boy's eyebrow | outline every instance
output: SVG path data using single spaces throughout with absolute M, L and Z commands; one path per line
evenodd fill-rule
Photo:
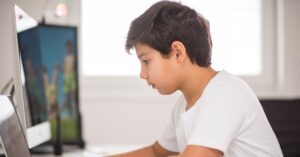
M 142 56 L 149 54 L 148 53 L 150 52 L 144 52 L 138 55 L 139 60 Z

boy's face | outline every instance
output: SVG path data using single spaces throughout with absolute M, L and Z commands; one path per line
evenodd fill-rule
M 178 89 L 178 77 L 178 65 L 176 62 L 176 56 L 172 52 L 168 58 L 166 58 L 161 56 L 160 52 L 156 50 L 145 44 L 137 44 L 135 48 L 139 61 L 140 59 L 141 67 L 140 76 L 141 78 L 146 80 L 148 84 L 149 85 L 153 87 L 151 88 L 157 89 L 159 93 L 164 95 L 168 94 L 172 94 L 174 92 Z

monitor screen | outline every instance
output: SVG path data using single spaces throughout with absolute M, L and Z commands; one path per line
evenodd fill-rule
M 52 140 L 55 140 L 56 136 L 56 130 L 57 122 L 56 115 L 60 114 L 61 130 L 61 137 L 64 142 L 80 140 L 81 137 L 78 114 L 78 75 L 77 62 L 78 58 L 77 51 L 77 27 L 39 24 L 38 26 L 18 33 L 18 42 L 22 60 L 22 64 L 24 68 L 25 80 L 28 97 L 28 101 L 30 105 L 30 111 L 33 124 L 37 124 L 48 118 L 50 120 L 52 133 Z

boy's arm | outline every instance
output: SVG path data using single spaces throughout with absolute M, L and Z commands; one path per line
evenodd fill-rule
M 153 145 L 146 147 L 130 152 L 122 154 L 115 155 L 109 156 L 106 157 L 167 157 L 171 155 L 176 155 L 179 153 L 169 151 L 165 149 L 157 142 L 156 141 Z
M 220 157 L 224 154 L 220 151 L 215 149 L 199 146 L 193 145 L 188 145 L 185 149 L 183 153 L 178 155 L 172 156 L 168 156 L 171 157 Z

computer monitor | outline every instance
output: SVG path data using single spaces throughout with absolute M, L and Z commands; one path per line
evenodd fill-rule
M 31 110 L 33 123 L 39 122 L 39 116 L 42 111 L 37 107 L 41 105 L 47 106 L 48 116 L 52 130 L 52 137 L 51 142 L 55 142 L 57 139 L 57 117 L 59 114 L 60 120 L 60 138 L 63 143 L 81 145 L 82 140 L 79 111 L 78 80 L 78 70 L 77 65 L 78 61 L 77 44 L 77 28 L 72 26 L 68 26 L 39 24 L 38 26 L 18 33 L 18 40 L 23 66 L 24 67 L 28 97 L 32 105 Z
M 13 11 L 14 9 L 15 20 L 13 20 L 13 24 L 12 33 L 13 37 L 11 42 L 13 43 L 14 48 L 12 53 L 13 65 L 13 80 L 14 92 L 13 99 L 14 103 L 16 106 L 24 131 L 26 134 L 28 144 L 29 148 L 32 148 L 43 143 L 51 139 L 51 134 L 50 123 L 47 118 L 47 113 L 45 112 L 46 116 L 40 116 L 42 117 L 38 123 L 34 123 L 30 124 L 31 120 L 28 121 L 30 115 L 25 111 L 29 111 L 28 107 L 33 104 L 27 104 L 26 106 L 25 99 L 24 81 L 22 81 L 22 72 L 23 70 L 20 61 L 20 55 L 18 45 L 17 37 L 18 23 L 19 25 L 18 17 L 20 16 L 23 18 L 30 18 L 30 16 L 23 11 L 17 6 L 15 5 Z M 43 108 L 43 106 L 39 107 Z M 29 27 L 30 25 L 26 26 Z
M 49 119 L 52 132 L 51 133 L 52 137 L 48 144 L 53 144 L 59 141 L 65 144 L 73 144 L 82 147 L 84 146 L 84 142 L 82 138 L 79 105 L 78 55 L 77 46 L 77 26 L 57 25 L 40 23 L 36 26 L 18 33 L 18 42 L 25 78 L 25 85 L 27 92 L 30 105 L 31 117 L 32 123 L 35 124 L 44 119 L 44 115 L 48 114 L 48 119 Z

